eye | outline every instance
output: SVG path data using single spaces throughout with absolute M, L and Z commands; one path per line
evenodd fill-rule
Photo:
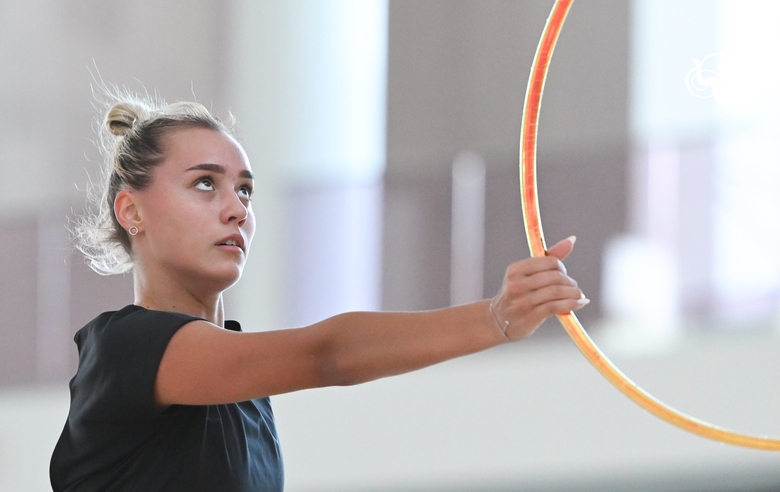
M 253 190 L 252 186 L 248 185 L 243 185 L 239 187 L 238 192 L 239 196 L 247 200 L 251 200 L 253 194 Z
M 214 186 L 213 182 L 211 178 L 204 177 L 197 180 L 195 184 L 195 188 L 202 191 L 214 191 Z

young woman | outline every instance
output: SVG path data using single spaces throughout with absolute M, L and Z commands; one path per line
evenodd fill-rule
M 268 396 L 307 388 L 355 384 L 409 371 L 528 336 L 548 316 L 579 309 L 588 302 L 561 263 L 573 247 L 573 237 L 550 248 L 548 257 L 527 259 L 508 266 L 501 290 L 493 299 L 435 311 L 410 313 L 348 312 L 304 328 L 243 334 L 237 322 L 225 320 L 222 293 L 239 279 L 256 229 L 252 208 L 253 175 L 246 155 L 227 127 L 196 102 L 169 104 L 129 97 L 112 102 L 103 125 L 107 168 L 105 185 L 96 215 L 83 218 L 75 230 L 78 245 L 99 273 L 116 273 L 133 269 L 135 302 L 118 311 L 102 313 L 74 336 L 79 350 L 79 368 L 71 383 L 71 411 L 52 457 L 50 474 L 54 491 L 277 491 L 283 488 L 281 457 Z

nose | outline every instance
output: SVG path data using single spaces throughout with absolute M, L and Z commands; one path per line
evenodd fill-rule
M 225 223 L 237 222 L 239 226 L 242 226 L 247 220 L 249 212 L 248 205 L 243 202 L 236 192 L 231 193 L 227 193 L 224 199 L 221 214 L 221 220 Z

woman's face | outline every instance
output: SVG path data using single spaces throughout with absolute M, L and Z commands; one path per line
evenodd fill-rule
M 231 137 L 221 132 L 199 128 L 173 130 L 164 139 L 165 159 L 153 170 L 151 184 L 143 191 L 133 191 L 140 220 L 140 234 L 134 238 L 133 249 L 136 260 L 148 276 L 155 274 L 150 268 L 181 283 L 194 282 L 200 286 L 221 291 L 236 282 L 241 275 L 255 228 L 255 221 L 250 201 L 253 189 L 253 178 L 247 156 L 239 144 Z

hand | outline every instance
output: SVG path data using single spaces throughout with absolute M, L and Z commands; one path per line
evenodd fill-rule
M 491 307 L 496 322 L 509 339 L 515 341 L 532 334 L 545 319 L 553 315 L 567 313 L 581 308 L 590 302 L 577 286 L 576 282 L 568 276 L 561 260 L 567 257 L 573 248 L 575 240 L 573 236 L 559 242 L 549 249 L 546 257 L 530 258 L 514 263 L 507 268 L 501 289 L 491 302 Z

